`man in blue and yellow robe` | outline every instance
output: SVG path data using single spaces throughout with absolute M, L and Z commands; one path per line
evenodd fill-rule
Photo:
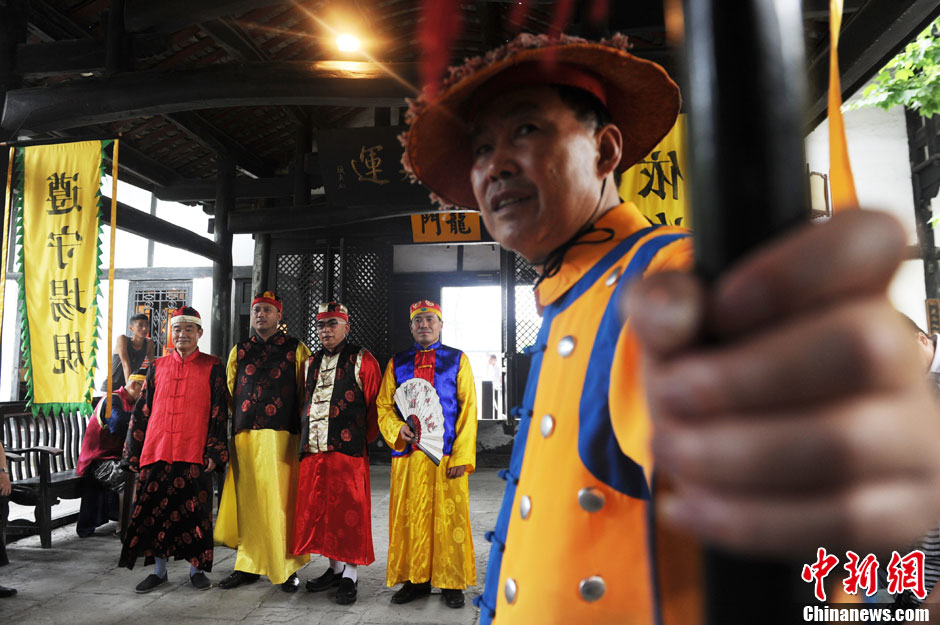
M 294 555 L 290 550 L 299 466 L 297 454 L 300 426 L 299 412 L 303 397 L 303 366 L 311 352 L 302 342 L 278 329 L 282 314 L 282 302 L 271 292 L 266 292 L 253 299 L 250 320 L 254 334 L 249 340 L 232 347 L 227 366 L 227 378 L 233 406 L 234 453 L 223 491 L 215 532 L 215 542 L 237 549 L 234 572 L 219 583 L 220 588 L 227 589 L 258 580 L 259 575 L 266 575 L 273 584 L 280 584 L 284 592 L 295 592 L 300 584 L 295 572 L 309 561 L 309 554 Z
M 678 90 L 661 68 L 633 57 L 619 47 L 544 39 L 553 51 L 542 53 L 531 39 L 503 49 L 488 63 L 468 65 L 454 74 L 455 80 L 438 103 L 418 108 L 406 142 L 407 160 L 417 177 L 445 202 L 479 210 L 492 237 L 533 264 L 540 275 L 535 296 L 543 320 L 532 358 L 509 468 L 499 474 L 508 482 L 495 529 L 486 533 L 491 546 L 483 594 L 477 598 L 481 623 L 512 624 L 695 625 L 700 602 L 698 546 L 664 527 L 655 516 L 651 443 L 652 427 L 637 380 L 637 353 L 616 306 L 622 292 L 636 279 L 653 272 L 686 267 L 691 263 L 691 239 L 680 228 L 652 226 L 633 204 L 619 199 L 614 172 L 644 157 L 672 126 L 679 107 Z M 556 52 L 553 71 L 542 64 Z
M 429 593 L 432 586 L 440 588 L 448 606 L 458 608 L 464 604 L 463 589 L 476 583 L 476 569 L 469 517 L 468 475 L 475 470 L 477 419 L 475 385 L 469 361 L 465 353 L 440 343 L 442 324 L 440 306 L 423 299 L 411 306 L 411 330 L 415 340 L 413 347 L 395 355 L 388 363 L 376 403 L 380 431 L 392 450 L 392 461 L 389 524 L 389 545 L 386 583 L 389 587 L 399 583 L 405 584 L 392 598 L 392 603 L 406 603 Z M 400 385 L 413 378 L 421 378 L 432 384 L 439 397 L 444 417 L 444 456 L 438 466 L 424 453 L 411 444 L 415 436 L 395 406 L 394 393 Z

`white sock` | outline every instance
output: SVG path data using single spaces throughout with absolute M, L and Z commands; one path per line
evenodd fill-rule
M 201 572 L 201 570 L 195 566 L 191 565 L 190 573 L 190 577 L 191 577 L 200 572 Z
M 154 570 L 154 574 L 158 577 L 162 578 L 162 577 L 166 576 L 167 568 L 167 558 L 155 557 Z
M 343 577 L 350 578 L 353 582 L 357 582 L 357 565 L 348 564 L 345 564 L 345 569 L 343 573 Z
M 330 567 L 334 573 L 339 574 L 343 572 L 344 563 L 336 560 L 330 559 L 329 561 Z

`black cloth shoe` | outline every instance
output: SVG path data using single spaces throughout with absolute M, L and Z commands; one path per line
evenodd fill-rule
M 338 585 L 338 589 L 336 595 L 336 604 L 346 605 L 354 603 L 357 598 L 357 592 L 358 582 L 346 577 L 342 577 Z
M 324 591 L 332 587 L 339 585 L 342 576 L 341 573 L 336 573 L 329 567 L 326 572 L 317 578 L 313 579 L 307 581 L 305 586 L 308 592 L 317 592 Z
M 191 583 L 194 588 L 198 590 L 205 590 L 209 589 L 212 585 L 210 581 L 202 571 L 200 571 L 195 574 L 190 576 Z
M 17 594 L 16 589 L 0 586 L 0 598 L 7 598 L 12 597 Z
M 464 592 L 459 589 L 442 589 L 442 594 L 444 601 L 449 608 L 462 608 L 465 604 Z
M 417 584 L 413 584 L 411 581 L 407 581 L 392 597 L 391 602 L 395 604 L 405 604 L 410 602 L 417 598 L 429 595 L 431 591 L 430 581 Z
M 254 574 L 236 570 L 218 583 L 219 588 L 226 589 L 235 588 L 243 584 L 246 584 L 254 582 L 258 580 L 260 576 L 259 574 Z
M 153 590 L 164 583 L 166 583 L 168 579 L 166 573 L 162 578 L 154 574 L 150 574 L 141 582 L 136 586 L 135 591 L 142 594 L 147 593 Z
M 280 585 L 282 591 L 289 593 L 295 593 L 298 589 L 300 585 L 300 581 L 296 574 L 292 574 L 287 580 Z

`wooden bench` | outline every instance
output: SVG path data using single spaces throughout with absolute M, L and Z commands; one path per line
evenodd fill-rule
M 8 519 L 8 503 L 9 497 L 0 497 L 0 566 L 6 566 L 9 562 L 6 551 L 6 545 L 5 532 Z M 8 470 L 12 470 L 12 464 L 22 462 L 23 458 L 17 454 L 9 452 L 5 452 L 5 456 Z
M 51 530 L 77 520 L 77 512 L 52 519 L 52 507 L 62 499 L 81 498 L 81 477 L 76 474 L 75 470 L 88 417 L 66 413 L 35 418 L 20 404 L 4 404 L 0 409 L 0 434 L 6 452 L 22 456 L 22 462 L 11 463 L 10 469 L 13 485 L 10 501 L 16 504 L 35 507 L 36 522 L 19 519 L 6 523 L 6 533 L 13 537 L 39 533 L 42 548 L 51 548 Z M 5 542 L 5 537 L 0 537 L 0 542 Z

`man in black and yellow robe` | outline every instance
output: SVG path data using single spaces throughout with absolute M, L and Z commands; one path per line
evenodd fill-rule
M 228 384 L 233 400 L 234 453 L 223 491 L 215 533 L 216 542 L 237 549 L 234 572 L 218 584 L 225 590 L 257 579 L 266 574 L 272 583 L 281 585 L 284 592 L 295 592 L 300 584 L 295 572 L 309 561 L 309 555 L 292 555 L 289 550 L 289 537 L 293 522 L 298 466 L 299 409 L 303 390 L 302 366 L 311 353 L 302 342 L 278 329 L 282 314 L 282 303 L 272 292 L 266 292 L 253 299 L 250 320 L 255 334 L 247 341 L 233 347 L 228 360 L 227 372 Z

